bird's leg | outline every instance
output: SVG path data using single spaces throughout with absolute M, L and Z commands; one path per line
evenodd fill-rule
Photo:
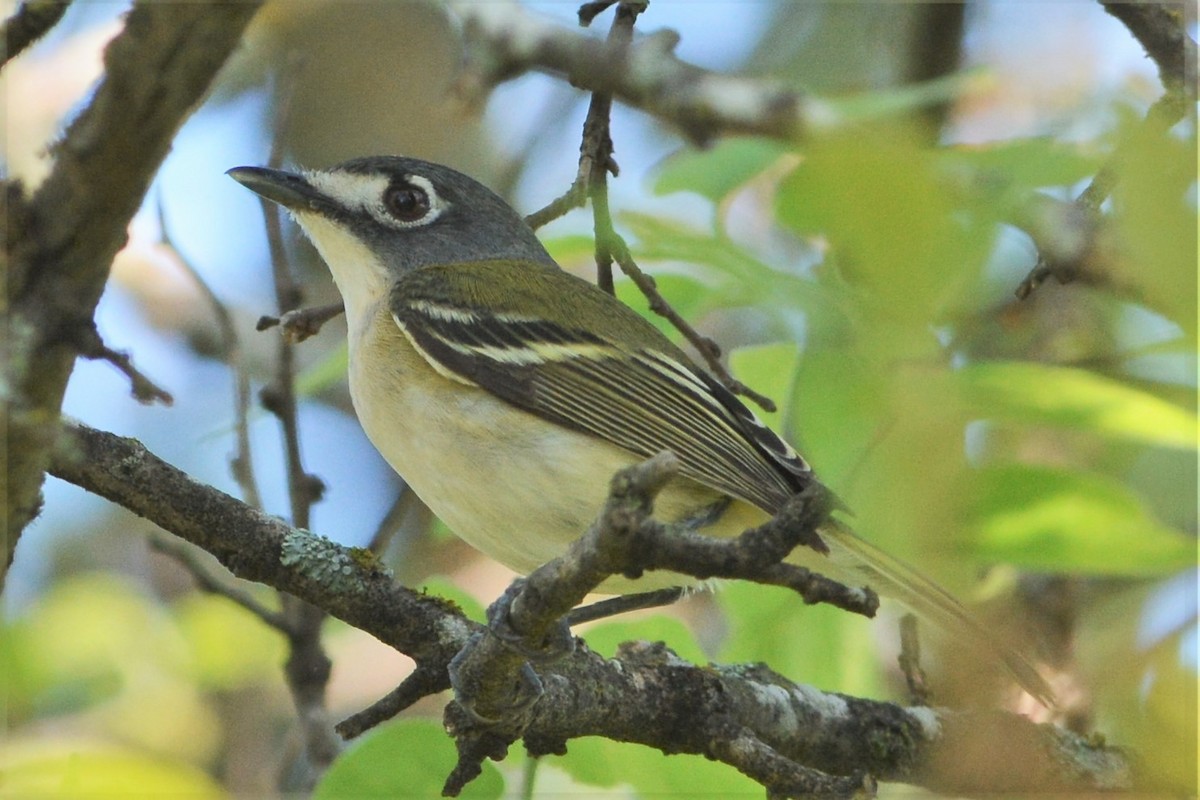
M 610 598 L 573 609 L 566 617 L 566 624 L 571 627 L 587 622 L 614 616 L 636 610 L 671 605 L 687 595 L 688 589 L 684 587 L 670 587 L 664 589 Z

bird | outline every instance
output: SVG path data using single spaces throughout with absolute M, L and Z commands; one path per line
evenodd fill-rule
M 226 173 L 247 188 L 285 208 L 328 266 L 345 305 L 349 354 L 348 381 L 353 407 L 370 442 L 424 503 L 464 541 L 523 575 L 563 553 L 588 527 L 604 504 L 612 474 L 667 449 L 677 457 L 680 469 L 655 500 L 655 517 L 699 533 L 728 538 L 770 519 L 791 496 L 817 480 L 809 463 L 719 382 L 641 315 L 599 287 L 560 268 L 516 209 L 482 183 L 448 166 L 400 155 L 356 158 L 328 169 L 288 171 L 254 166 L 235 167 Z M 996 653 L 1025 690 L 1049 705 L 1054 694 L 1029 661 L 995 641 L 953 596 L 915 568 L 891 556 L 832 517 L 818 528 L 819 548 L 798 547 L 787 560 L 848 584 L 863 582 L 952 633 L 964 633 Z M 635 580 L 615 575 L 598 590 L 624 593 L 680 584 L 681 575 L 650 572 Z

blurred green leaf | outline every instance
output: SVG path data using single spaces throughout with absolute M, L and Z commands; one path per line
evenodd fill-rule
M 666 300 L 685 320 L 696 320 L 712 305 L 713 297 L 712 290 L 702 282 L 693 277 L 681 274 L 661 273 L 653 276 L 660 293 Z M 641 314 L 670 339 L 678 341 L 681 337 L 677 329 L 665 318 L 649 310 L 649 301 L 632 280 L 623 277 L 614 282 L 615 294 L 620 300 Z
M 790 149 L 785 144 L 772 140 L 746 137 L 721 139 L 715 146 L 705 150 L 689 148 L 678 151 L 670 156 L 660 168 L 654 187 L 655 193 L 661 195 L 682 191 L 696 192 L 717 204 L 740 186 L 762 172 Z
M 1025 568 L 1079 574 L 1129 575 L 1134 576 L 1164 574 L 1197 564 L 1196 540 L 1155 520 L 1140 499 L 1118 481 L 1098 475 L 1033 466 L 1007 466 L 985 470 L 980 477 L 980 498 L 973 511 L 972 526 L 976 551 L 984 560 L 1008 562 Z
M 1037 188 L 1055 186 L 1069 186 L 1093 175 L 1102 165 L 1107 156 L 1097 148 L 1075 142 L 1066 142 L 1049 137 L 1037 137 L 950 148 L 941 153 L 940 158 L 944 163 L 968 168 L 982 179 L 982 185 L 986 188 L 988 184 L 1001 191 L 1014 191 L 1027 192 Z
M 899 128 L 814 141 L 802 163 L 781 182 L 776 205 L 779 222 L 803 236 L 823 236 L 829 240 L 839 268 L 847 283 L 865 293 L 867 320 L 887 321 L 880 331 L 878 346 L 905 350 L 908 339 L 925 340 L 930 325 L 981 272 L 995 235 L 993 222 L 962 214 L 957 200 L 939 178 L 934 155 Z
M 625 213 L 619 218 L 638 240 L 637 251 L 640 260 L 682 264 L 694 269 L 703 277 L 704 297 L 702 308 L 720 307 L 724 308 L 747 307 L 789 315 L 804 311 L 810 327 L 834 332 L 846 329 L 845 316 L 851 298 L 840 290 L 767 265 L 726 237 L 717 236 L 673 221 L 636 213 Z
M 278 680 L 279 666 L 286 659 L 286 649 L 283 637 L 242 608 L 225 598 L 216 595 L 193 593 L 184 597 L 175 610 L 181 628 L 192 648 L 193 674 L 202 686 L 222 690 L 232 690 L 260 681 L 273 683 Z M 262 592 L 264 604 L 271 605 L 270 592 Z
M 432 576 L 424 581 L 419 589 L 422 593 L 450 601 L 457 605 L 467 617 L 477 622 L 484 623 L 486 619 L 485 609 L 481 603 L 457 584 L 443 576 Z
M 1197 232 L 1196 205 L 1197 147 L 1194 126 L 1188 139 L 1160 135 L 1152 126 L 1137 122 L 1115 167 L 1117 178 L 1113 193 L 1113 202 L 1120 211 L 1114 218 L 1128 262 L 1117 267 L 1124 270 L 1117 280 L 1136 286 L 1144 302 L 1159 310 L 1184 330 L 1194 347 L 1197 334 Z
M 1193 450 L 1197 448 L 1200 429 L 1195 413 L 1165 401 L 1156 396 L 1086 370 L 1027 362 L 991 362 L 968 366 L 957 373 L 963 398 L 982 417 L 1026 424 L 1048 424 L 1083 429 L 1103 435 L 1140 441 L 1160 446 Z
M 681 754 L 668 756 L 654 749 L 629 743 L 619 743 L 596 737 L 584 737 L 569 741 L 567 755 L 554 758 L 552 763 L 560 767 L 579 782 L 598 787 L 632 786 L 640 798 L 708 798 L 762 797 L 762 786 L 728 766 L 699 756 Z
M 8 742 L 0 751 L 0 799 L 37 798 L 47 800 L 79 800 L 83 798 L 186 798 L 190 800 L 215 800 L 228 796 L 213 780 L 200 769 L 185 763 L 158 758 L 118 747 L 66 741 L 43 741 L 39 742 Z
M 786 437 L 788 432 L 781 428 L 781 420 L 793 403 L 793 393 L 800 367 L 800 350 L 797 344 L 789 341 L 769 344 L 739 348 L 729 354 L 730 367 L 736 378 L 748 386 L 774 400 L 779 410 L 771 413 L 755 406 L 754 413 L 775 431 Z
M 663 642 L 680 657 L 695 664 L 704 665 L 708 660 L 690 628 L 678 619 L 660 614 L 629 621 L 606 621 L 587 628 L 582 634 L 589 647 L 594 651 L 608 658 L 613 658 L 619 644 L 632 641 Z
M 825 605 L 806 606 L 796 594 L 787 590 L 743 582 L 731 582 L 721 586 L 715 595 L 726 617 L 730 634 L 717 659 L 722 663 L 763 662 L 789 679 L 828 691 L 838 691 L 865 696 L 879 696 L 882 686 L 877 657 L 871 637 L 871 621 Z
M 594 257 L 595 249 L 595 243 L 593 237 L 581 234 L 568 234 L 544 239 L 541 242 L 548 252 L 559 264 L 564 265 L 570 264 Z
M 312 793 L 313 800 L 357 800 L 361 798 L 440 798 L 444 783 L 456 764 L 457 756 L 454 744 L 441 726 L 428 720 L 407 719 L 388 724 L 369 732 L 353 742 L 333 763 Z M 504 781 L 492 762 L 482 763 L 483 772 L 463 789 L 459 797 L 471 800 L 492 800 L 503 795 Z
M 983 71 L 978 70 L 959 72 L 918 83 L 899 86 L 890 86 L 884 90 L 863 92 L 826 100 L 829 114 L 837 117 L 841 124 L 852 121 L 863 122 L 901 115 L 953 100 L 968 91 L 973 83 L 977 83 Z

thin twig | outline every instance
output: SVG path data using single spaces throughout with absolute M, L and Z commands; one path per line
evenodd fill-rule
M 926 676 L 921 666 L 921 653 L 917 617 L 911 613 L 907 613 L 900 618 L 901 649 L 898 658 L 898 663 L 905 677 L 911 705 L 918 706 L 927 706 L 931 694 L 927 682 Z
M 416 494 L 405 485 L 400 491 L 393 503 L 380 521 L 366 548 L 378 556 L 386 550 L 392 538 L 401 525 L 404 519 L 416 503 Z
M 271 627 L 285 634 L 291 634 L 289 622 L 283 614 L 267 607 L 240 585 L 219 578 L 199 556 L 200 551 L 195 547 L 156 532 L 150 539 L 151 547 L 171 557 L 182 565 L 191 575 L 202 590 L 229 599 Z
M 99 334 L 93 326 L 89 325 L 79 329 L 74 336 L 79 355 L 92 360 L 103 360 L 109 362 L 124 374 L 130 381 L 131 394 L 140 402 L 146 404 L 160 402 L 168 406 L 173 404 L 173 396 L 149 379 L 134 366 L 128 353 L 110 348 L 105 344 Z
M 278 317 L 263 315 L 256 324 L 256 330 L 261 332 L 277 326 L 281 327 L 284 336 L 289 343 L 294 344 L 300 343 L 317 334 L 327 322 L 343 313 L 345 309 L 343 301 L 339 301 L 325 305 L 287 311 Z
M 335 726 L 336 732 L 345 739 L 352 739 L 372 728 L 394 717 L 419 700 L 450 688 L 448 674 L 445 669 L 430 668 L 419 665 L 415 671 L 405 678 L 397 688 L 365 709 L 347 718 Z
M 299 718 L 305 761 L 300 770 L 285 770 L 284 774 L 290 776 L 280 788 L 291 791 L 309 791 L 338 753 L 341 747 L 328 718 L 325 695 L 332 664 L 322 645 L 320 633 L 326 615 L 323 610 L 287 593 L 281 593 L 283 613 L 289 624 L 289 657 L 285 666 L 288 686 Z M 279 419 L 283 437 L 292 525 L 305 529 L 310 527 L 311 507 L 323 494 L 324 487 L 320 479 L 305 470 L 300 447 L 295 389 L 295 365 L 293 344 L 285 335 L 278 339 L 276 374 L 271 386 L 262 391 L 263 405 Z M 281 319 L 302 303 L 302 292 L 292 275 L 286 258 L 279 212 L 273 203 L 262 198 L 278 310 Z M 284 132 L 289 121 L 299 59 L 293 58 L 284 71 L 276 101 L 276 123 L 268 167 L 277 168 L 281 165 Z
M 170 234 L 166 221 L 164 204 L 160 193 L 158 207 L 159 226 L 161 243 L 173 252 L 181 266 L 205 298 L 213 312 L 220 334 L 223 360 L 229 365 L 234 377 L 234 409 L 235 453 L 230 462 L 231 472 L 241 491 L 243 499 L 250 505 L 259 509 L 263 507 L 254 470 L 249 431 L 249 412 L 251 396 L 249 375 L 245 365 L 239 337 L 230 311 L 189 259 L 185 258 Z
M 653 277 L 643 272 L 634 260 L 623 238 L 615 232 L 609 246 L 613 256 L 625 275 L 630 278 L 649 301 L 650 310 L 668 320 L 697 351 L 718 380 L 732 393 L 746 397 L 768 412 L 776 411 L 777 407 L 773 400 L 757 392 L 735 378 L 721 361 L 721 349 L 714 340 L 701 334 L 684 319 L 665 299 L 658 290 Z
M 27 0 L 3 23 L 3 39 L 5 50 L 0 61 L 0 68 L 6 64 L 41 38 L 59 22 L 71 4 L 71 0 Z
M 1150 107 L 1142 124 L 1145 130 L 1162 135 L 1190 113 L 1194 113 L 1196 44 L 1188 35 L 1175 4 L 1114 2 L 1100 0 L 1105 10 L 1124 24 L 1156 63 L 1165 92 Z M 1018 285 L 1014 293 L 1018 299 L 1026 299 L 1050 277 L 1064 284 L 1088 277 L 1082 257 L 1065 263 L 1049 256 L 1040 248 L 1036 264 Z M 1119 165 L 1126 159 L 1127 144 L 1118 148 L 1075 201 L 1076 206 L 1086 214 L 1092 227 L 1097 227 L 1100 208 L 1116 187 Z M 1090 255 L 1085 247 L 1082 256 Z

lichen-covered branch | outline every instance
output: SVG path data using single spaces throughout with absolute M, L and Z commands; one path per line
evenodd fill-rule
M 534 754 L 562 753 L 570 739 L 590 735 L 712 757 L 761 780 L 777 781 L 780 791 L 790 792 L 805 775 L 837 794 L 863 784 L 865 775 L 955 792 L 1129 789 L 1135 782 L 1130 758 L 1119 749 L 1004 712 L 955 712 L 942 709 L 913 708 L 825 693 L 790 681 L 761 666 L 695 666 L 679 658 L 661 645 L 625 645 L 613 661 L 582 647 L 540 670 L 543 693 L 530 710 L 523 741 Z M 415 659 L 422 676 L 402 692 L 401 704 L 441 689 L 451 660 L 482 627 L 462 617 L 451 604 L 400 587 L 367 551 L 342 547 L 260 512 L 164 463 L 135 441 L 69 422 L 58 433 L 51 466 L 53 474 L 113 501 L 212 553 L 238 577 L 263 582 L 322 608 Z

